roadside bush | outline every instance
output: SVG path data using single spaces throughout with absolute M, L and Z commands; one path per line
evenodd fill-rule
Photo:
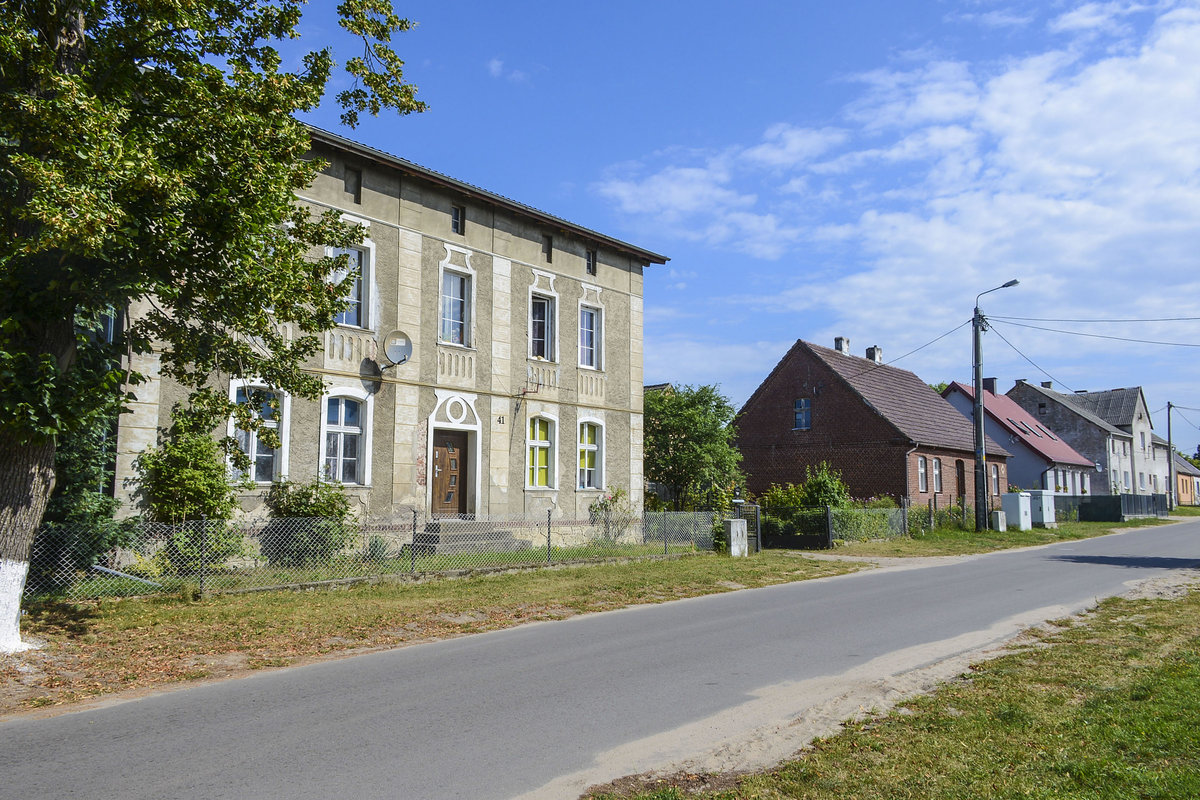
M 350 522 L 350 502 L 340 485 L 316 481 L 306 484 L 275 482 L 264 497 L 272 519 L 260 535 L 261 552 L 272 565 L 293 566 L 328 560 L 347 546 L 354 534 L 354 527 Z
M 160 555 L 171 571 L 182 574 L 198 571 L 201 566 L 219 565 L 244 552 L 244 538 L 241 531 L 227 524 L 236 506 L 235 488 L 229 484 L 225 454 L 219 443 L 208 434 L 179 419 L 177 406 L 176 423 L 162 444 L 143 453 L 136 461 L 147 518 L 152 521 L 173 524 Z

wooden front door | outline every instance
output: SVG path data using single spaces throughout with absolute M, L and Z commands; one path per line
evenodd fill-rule
M 437 516 L 455 516 L 465 514 L 467 510 L 467 432 L 436 430 L 434 436 L 432 490 L 432 515 Z

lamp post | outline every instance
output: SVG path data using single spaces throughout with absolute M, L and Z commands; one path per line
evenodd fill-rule
M 987 481 L 984 422 L 982 336 L 986 323 L 979 306 L 980 298 L 984 295 L 1000 289 L 1012 287 L 1020 284 L 1016 278 L 1001 285 L 980 293 L 976 297 L 973 320 L 974 407 L 973 412 L 975 447 L 975 531 L 983 531 L 987 529 Z

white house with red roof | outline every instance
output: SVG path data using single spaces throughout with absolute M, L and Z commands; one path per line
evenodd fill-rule
M 1010 398 L 996 393 L 994 379 L 986 379 L 984 386 L 985 433 L 1012 453 L 1008 463 L 1008 482 L 1023 489 L 1051 490 L 1064 495 L 1082 495 L 1091 493 L 1091 478 L 1096 469 L 1095 463 L 1079 453 L 1044 424 L 1036 419 Z M 942 392 L 942 396 L 954 407 L 970 419 L 974 413 L 974 388 L 954 381 Z

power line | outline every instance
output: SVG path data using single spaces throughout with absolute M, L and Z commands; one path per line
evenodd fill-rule
M 867 374 L 883 366 L 889 366 L 930 346 L 952 334 L 969 324 L 974 320 L 968 319 L 958 326 L 913 350 L 887 362 L 875 365 L 865 370 L 850 377 L 857 378 Z
M 1200 343 L 1190 343 L 1172 342 L 1137 339 L 1098 334 L 1094 334 L 1030 325 L 1014 322 L 1003 322 L 1006 324 L 1019 327 L 1091 338 L 1096 338 L 1144 344 L 1185 347 L 1200 348 Z M 988 317 L 989 320 L 996 319 Z
M 1015 352 L 1027 361 L 1031 365 L 1040 372 L 1045 375 L 1053 381 L 1062 385 L 1070 391 L 1074 391 L 1070 386 L 1049 373 L 1034 362 L 993 327 L 991 330 L 998 336 Z
M 1091 324 L 1108 323 L 1139 323 L 1185 321 L 1198 321 L 1200 317 L 1149 318 L 1141 319 L 1128 318 L 1124 319 L 1069 319 L 1039 318 L 1004 316 L 995 316 L 989 315 L 989 319 L 996 319 L 1010 321 L 1046 322 L 1065 323 L 1087 323 Z

